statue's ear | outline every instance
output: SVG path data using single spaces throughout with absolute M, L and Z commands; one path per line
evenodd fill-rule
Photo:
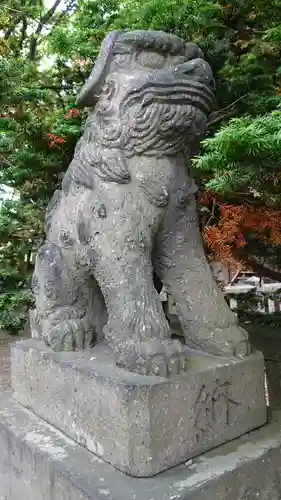
M 76 106 L 79 108 L 88 107 L 94 107 L 97 101 L 102 88 L 104 84 L 108 69 L 112 60 L 112 58 L 115 41 L 118 36 L 121 32 L 116 30 L 109 33 L 104 40 L 101 46 L 99 54 L 92 71 L 88 79 L 84 85 L 82 89 L 78 95 L 76 102 Z

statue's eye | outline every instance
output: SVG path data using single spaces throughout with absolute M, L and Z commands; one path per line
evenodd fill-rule
M 136 60 L 138 64 L 144 67 L 145 67 L 153 69 L 162 69 L 165 65 L 166 57 L 167 56 L 162 53 L 162 54 L 152 51 L 147 51 L 143 52 L 139 52 L 136 57 Z

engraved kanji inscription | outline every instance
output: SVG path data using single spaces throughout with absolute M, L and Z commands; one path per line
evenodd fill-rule
M 203 438 L 208 440 L 208 435 L 213 436 L 216 431 L 216 427 L 221 433 L 221 427 L 231 425 L 235 423 L 237 416 L 235 409 L 241 403 L 231 396 L 231 384 L 227 381 L 222 381 L 218 379 L 217 380 L 207 385 L 202 386 L 195 404 L 196 415 L 195 420 L 196 438 L 198 442 Z

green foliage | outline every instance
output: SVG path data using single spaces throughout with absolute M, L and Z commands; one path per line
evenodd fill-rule
M 32 272 L 32 252 L 36 250 L 35 241 L 43 236 L 42 216 L 35 205 L 31 205 L 27 203 L 23 205 L 19 199 L 14 201 L 7 201 L 2 204 L 0 214 L 0 239 L 1 243 L 0 252 L 0 328 L 6 329 L 13 333 L 24 327 L 28 308 L 32 305 L 33 299 L 30 291 L 28 287 Z
M 63 17 L 61 12 L 49 12 L 40 1 L 21 2 L 5 0 L 1 19 L 5 35 L 0 42 L 0 183 L 15 190 L 15 198 L 1 204 L 0 215 L 0 327 L 10 330 L 14 333 L 23 327 L 28 309 L 33 302 L 29 287 L 33 266 L 33 257 L 44 238 L 43 220 L 44 210 L 54 190 L 58 186 L 71 158 L 76 141 L 80 135 L 83 118 L 80 114 L 71 115 L 70 110 L 74 107 L 76 88 L 80 87 L 85 77 L 54 55 L 51 67 L 45 57 L 47 44 L 50 33 Z M 40 32 L 40 18 L 43 24 Z M 24 29 L 27 23 L 30 29 Z M 66 9 L 71 5 L 67 2 Z
M 210 123 L 210 135 L 204 143 L 199 156 L 193 164 L 200 176 L 204 176 L 206 188 L 238 203 L 245 202 L 279 208 L 281 200 L 280 195 L 280 157 L 279 153 L 281 132 L 280 109 L 281 102 L 280 81 L 281 73 L 280 56 L 281 52 L 280 37 L 281 2 L 268 2 L 260 0 L 256 2 L 247 1 L 229 2 L 224 7 L 225 22 L 231 29 L 231 34 L 228 40 L 228 55 L 218 71 L 219 83 L 218 88 L 219 98 L 222 94 L 226 106 L 224 114 L 221 109 L 219 123 L 224 125 L 217 130 L 217 121 L 214 128 Z M 240 116 L 237 120 L 228 121 L 233 116 Z M 231 100 L 235 105 L 229 107 Z
M 281 136 L 281 111 L 277 110 L 262 116 L 253 118 L 248 116 L 232 119 L 229 124 L 223 127 L 211 137 L 203 141 L 201 155 L 194 162 L 195 167 L 205 176 L 207 189 L 232 198 L 237 191 L 242 192 L 249 200 L 252 196 L 261 203 L 267 205 L 281 207 L 281 160 L 280 156 Z
M 257 314 L 257 309 L 263 305 L 265 298 L 269 298 L 269 295 L 261 292 L 254 288 L 246 293 L 234 294 L 227 294 L 227 300 L 228 302 L 232 299 L 236 300 L 237 306 L 234 310 L 237 314 L 240 319 L 253 315 Z
M 266 314 L 254 312 L 250 313 L 241 315 L 241 318 L 239 318 L 245 329 L 249 331 L 253 335 L 258 334 L 262 332 L 264 336 L 273 334 L 272 333 L 271 329 L 275 329 L 276 336 L 280 336 L 281 318 L 281 313 L 275 312 L 277 313 L 270 313 Z
M 112 28 L 112 24 L 120 8 L 120 3 L 116 0 L 102 0 L 98 1 L 86 0 L 78 0 L 75 4 L 75 10 L 64 17 L 62 21 L 59 25 L 55 26 L 47 40 L 48 46 L 50 52 L 63 60 L 69 59 L 75 61 L 74 59 L 94 61 L 98 53 L 100 44 L 107 33 Z
M 27 318 L 28 310 L 33 304 L 33 299 L 31 291 L 28 289 L 25 290 L 22 286 L 20 290 L 13 290 L 9 292 L 6 288 L 5 281 L 1 287 L 3 289 L 2 293 L 0 292 L 0 328 L 9 331 L 12 335 L 17 333 L 24 328 Z
M 248 329 L 250 325 L 257 325 L 258 327 L 277 328 L 281 328 L 281 312 L 267 313 L 258 312 L 258 308 L 264 306 L 264 300 L 267 299 L 280 302 L 281 298 L 281 292 L 280 290 L 269 293 L 262 292 L 256 289 L 253 289 L 246 293 L 236 294 L 227 294 L 227 300 L 229 304 L 230 299 L 235 299 L 237 303 L 237 306 L 234 310 L 243 326 Z M 254 329 L 252 334 L 255 334 Z

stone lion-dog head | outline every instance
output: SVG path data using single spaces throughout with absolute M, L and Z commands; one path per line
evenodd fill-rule
M 96 175 L 106 182 L 126 183 L 130 181 L 130 174 L 127 167 L 127 160 L 135 156 L 148 156 L 165 157 L 188 153 L 191 143 L 200 138 L 205 132 L 207 121 L 207 116 L 214 106 L 214 82 L 211 69 L 198 46 L 192 43 L 186 43 L 176 36 L 157 31 L 137 31 L 125 33 L 116 31 L 110 33 L 104 40 L 97 60 L 90 76 L 79 95 L 77 101 L 77 107 L 91 107 L 84 134 L 77 145 L 73 163 L 64 181 L 64 189 L 73 180 L 90 188 L 94 188 L 94 179 Z

